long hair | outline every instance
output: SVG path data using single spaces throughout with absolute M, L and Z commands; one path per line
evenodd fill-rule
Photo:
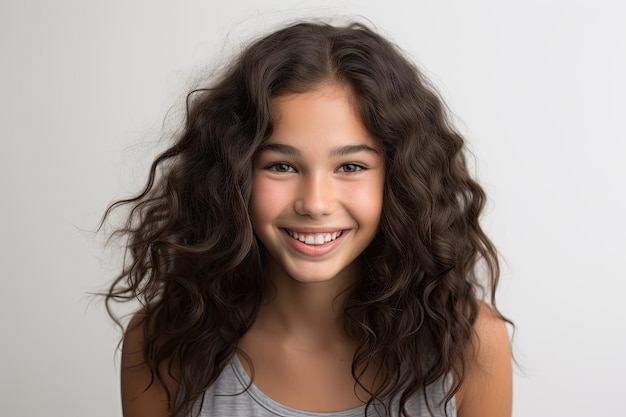
M 498 316 L 494 298 L 499 272 L 496 250 L 478 224 L 486 195 L 467 170 L 463 138 L 453 129 L 440 98 L 418 69 L 405 58 L 397 47 L 370 29 L 357 23 L 342 27 L 313 23 L 295 23 L 256 41 L 246 48 L 211 87 L 190 93 L 185 126 L 170 148 L 154 160 L 145 189 L 135 197 L 115 202 L 107 209 L 104 219 L 118 206 L 131 207 L 126 224 L 116 232 L 126 238 L 127 262 L 105 296 L 113 320 L 112 303 L 138 299 L 144 307 L 145 333 L 144 358 L 155 379 L 162 381 L 161 365 L 176 366 L 181 390 L 173 413 L 189 413 L 236 352 L 238 341 L 252 324 L 269 284 L 262 273 L 263 248 L 254 235 L 249 210 L 253 156 L 274 127 L 270 101 L 277 96 L 309 91 L 323 83 L 340 85 L 350 89 L 363 124 L 384 150 L 386 175 L 381 222 L 377 236 L 362 255 L 363 274 L 351 290 L 344 307 L 347 334 L 359 343 L 351 365 L 355 384 L 361 385 L 361 370 L 377 364 L 379 381 L 368 404 L 378 400 L 408 417 L 407 400 L 453 374 L 455 382 L 447 389 L 446 404 L 453 398 L 464 378 L 473 345 L 473 329 L 483 288 Z M 479 262 L 485 266 L 482 281 L 476 272 Z

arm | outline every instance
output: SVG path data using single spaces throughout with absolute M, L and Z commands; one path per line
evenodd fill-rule
M 456 396 L 458 417 L 510 417 L 512 413 L 512 377 L 511 354 L 507 330 L 504 321 L 496 316 L 488 306 L 482 304 L 474 326 L 476 338 L 475 349 L 475 354 L 468 362 L 466 378 Z
M 155 376 L 151 385 L 152 378 L 150 370 L 144 362 L 143 348 L 144 344 L 144 332 L 147 321 L 143 315 L 137 314 L 132 318 L 124 335 L 121 362 L 121 393 L 123 413 L 123 417 L 170 417 L 173 409 L 178 387 L 177 382 L 169 375 L 166 364 L 161 366 L 161 374 L 165 380 L 165 385 L 161 384 Z M 169 389 L 171 396 L 171 401 L 168 405 L 168 399 L 165 387 Z

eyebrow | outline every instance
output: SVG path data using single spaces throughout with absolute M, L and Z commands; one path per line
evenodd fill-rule
M 348 145 L 335 148 L 331 150 L 330 155 L 332 157 L 344 156 L 347 155 L 362 152 L 372 153 L 379 156 L 379 152 L 375 149 L 365 144 L 359 144 L 357 145 Z M 275 143 L 262 145 L 258 150 L 259 153 L 269 151 L 285 154 L 286 156 L 299 157 L 302 155 L 298 149 L 290 145 Z

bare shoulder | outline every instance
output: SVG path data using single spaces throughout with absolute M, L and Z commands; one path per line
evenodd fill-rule
M 148 320 L 144 314 L 138 313 L 130 320 L 124 335 L 121 362 L 121 392 L 123 413 L 124 417 L 145 417 L 149 416 L 160 417 L 169 417 L 177 391 L 177 383 L 169 374 L 166 364 L 162 366 L 160 372 L 164 380 L 164 385 L 159 381 L 146 364 L 144 358 L 144 342 Z M 166 388 L 170 390 L 171 400 L 169 400 Z
M 506 324 L 487 304 L 481 304 L 478 316 L 474 325 L 475 335 L 475 350 L 474 355 L 469 357 L 469 361 L 466 371 L 466 378 L 456 396 L 458 417 L 510 417 L 512 413 L 512 368 L 510 344 Z

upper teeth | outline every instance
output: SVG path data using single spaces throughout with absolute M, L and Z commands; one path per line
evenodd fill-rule
M 321 245 L 336 239 L 336 238 L 341 236 L 342 232 L 341 231 L 329 233 L 315 233 L 311 234 L 305 233 L 300 233 L 287 229 L 288 234 L 292 237 L 306 244 L 313 245 Z

